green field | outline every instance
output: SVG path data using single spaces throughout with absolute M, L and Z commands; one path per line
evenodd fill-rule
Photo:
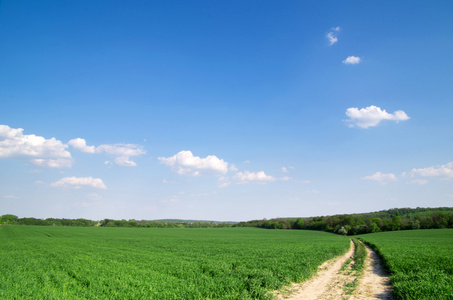
M 7 299 L 171 299 L 262 299 L 270 296 L 267 292 L 279 288 L 292 281 L 300 281 L 311 276 L 322 262 L 347 251 L 350 242 L 346 237 L 323 232 L 291 230 L 281 231 L 251 228 L 187 229 L 162 229 L 30 226 L 0 226 L 0 299 Z
M 432 229 L 428 230 L 420 230 L 389 232 L 384 232 L 358 236 L 363 240 L 373 246 L 383 258 L 387 267 L 391 274 L 391 283 L 394 289 L 394 294 L 396 299 L 453 299 L 453 229 Z

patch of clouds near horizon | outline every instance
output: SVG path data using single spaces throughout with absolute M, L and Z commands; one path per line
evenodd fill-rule
M 375 181 L 382 185 L 384 185 L 388 183 L 398 181 L 397 176 L 391 173 L 387 173 L 387 174 L 379 172 L 377 172 L 372 175 L 364 177 L 361 179 Z
M 88 186 L 94 188 L 103 189 L 107 189 L 106 185 L 103 183 L 102 179 L 98 178 L 88 177 L 64 177 L 58 181 L 51 184 L 49 185 L 52 187 L 58 187 L 69 188 L 78 189 L 82 187 L 83 186 Z
M 360 109 L 356 108 L 348 108 L 346 111 L 346 115 L 350 118 L 345 122 L 351 123 L 347 126 L 352 127 L 358 127 L 368 129 L 366 128 L 378 126 L 381 121 L 386 120 L 390 120 L 398 122 L 403 121 L 410 119 L 410 118 L 405 112 L 400 110 L 396 111 L 392 114 L 390 114 L 386 111 L 376 106 L 372 105 L 365 108 Z
M 209 155 L 205 158 L 201 158 L 193 155 L 191 151 L 183 150 L 171 157 L 166 158 L 164 157 L 158 157 L 158 160 L 163 164 L 171 167 L 176 172 L 181 175 L 186 175 L 197 176 L 201 174 L 209 174 L 220 175 L 228 173 L 228 163 L 214 155 Z
M 359 64 L 361 62 L 361 58 L 360 57 L 352 56 L 348 56 L 345 60 L 341 61 L 345 64 Z
M 97 146 L 87 146 L 86 141 L 80 137 L 75 139 L 71 139 L 67 144 L 73 147 L 73 148 L 85 153 L 91 153 L 89 154 L 100 153 L 105 153 L 113 157 L 115 164 L 125 167 L 134 167 L 137 165 L 134 161 L 130 160 L 130 157 L 142 155 L 146 154 L 146 152 L 141 145 L 131 144 L 105 144 Z M 110 162 L 105 161 L 105 163 L 107 166 Z
M 72 165 L 72 158 L 70 153 L 65 149 L 69 147 L 53 137 L 49 139 L 32 134 L 28 135 L 23 134 L 24 129 L 20 128 L 15 129 L 5 125 L 0 125 L 0 158 L 15 158 L 24 159 L 36 166 L 47 168 L 70 168 Z

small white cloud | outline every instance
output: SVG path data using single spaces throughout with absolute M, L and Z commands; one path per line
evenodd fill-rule
M 395 175 L 391 173 L 385 174 L 380 172 L 376 172 L 376 173 L 370 176 L 363 177 L 362 179 L 367 180 L 375 181 L 382 185 L 384 185 L 390 182 L 394 182 L 398 180 L 396 176 Z
M 15 158 L 24 159 L 37 166 L 47 168 L 68 168 L 72 166 L 72 160 L 70 152 L 66 151 L 67 145 L 65 145 L 60 141 L 55 139 L 54 137 L 47 139 L 41 136 L 37 136 L 33 134 L 24 136 L 22 127 L 15 129 L 5 125 L 0 125 L 0 158 Z
M 69 140 L 68 144 L 74 148 L 82 152 L 87 153 L 105 153 L 113 157 L 116 165 L 127 167 L 135 167 L 136 163 L 130 160 L 130 157 L 142 155 L 147 153 L 142 146 L 133 144 L 106 144 L 95 147 L 96 146 L 87 146 L 86 141 L 80 138 Z M 104 164 L 108 165 L 111 163 L 107 160 Z
M 345 60 L 341 61 L 345 64 L 359 64 L 361 62 L 361 58 L 360 57 L 352 56 L 348 56 Z
M 276 178 L 272 176 L 266 175 L 264 171 L 254 172 L 245 171 L 243 172 L 237 172 L 233 177 L 234 180 L 238 181 L 239 184 L 252 183 L 252 182 L 259 183 L 265 183 L 277 180 Z
M 329 46 L 333 46 L 332 45 L 338 42 L 338 37 L 337 39 L 336 33 L 340 31 L 340 27 L 338 26 L 331 29 L 334 31 L 332 31 L 327 33 L 326 38 L 327 38 L 329 42 Z
M 288 171 L 286 167 L 282 167 L 281 170 L 283 173 L 287 173 Z
M 183 151 L 185 150 L 179 152 L 175 155 L 167 158 L 163 157 L 159 157 L 158 160 L 162 163 L 170 167 L 179 174 L 184 175 L 189 175 L 196 176 L 202 173 L 207 174 L 213 174 L 217 175 L 224 174 L 228 172 L 228 163 L 221 159 L 220 159 L 213 155 L 210 155 L 204 158 L 202 158 L 193 155 L 191 151 Z
M 8 195 L 4 195 L 3 198 L 8 199 L 19 199 L 19 197 L 15 195 L 9 194 Z
M 329 32 L 326 36 L 329 41 L 329 44 L 330 46 L 336 43 L 337 41 L 338 43 L 338 38 L 335 36 L 333 32 Z
M 68 144 L 69 145 L 78 150 L 82 152 L 89 153 L 95 153 L 95 147 L 93 146 L 87 146 L 85 139 L 77 138 L 69 141 Z
M 424 168 L 417 169 L 415 168 L 411 171 L 408 173 L 403 173 L 403 177 L 404 176 L 412 178 L 416 178 L 415 179 L 411 181 L 418 180 L 423 180 L 427 182 L 426 179 L 420 179 L 420 177 L 423 178 L 437 178 L 445 180 L 449 180 L 453 178 L 453 162 L 449 162 L 449 163 L 439 166 L 432 166 Z
M 361 128 L 365 128 L 377 126 L 381 121 L 386 120 L 390 120 L 398 122 L 408 120 L 409 116 L 405 112 L 400 110 L 396 111 L 392 114 L 387 113 L 386 111 L 376 106 L 372 105 L 365 108 L 360 109 L 356 108 L 348 108 L 346 111 L 346 115 L 350 118 L 346 122 L 350 123 L 348 127 L 352 127 L 356 126 Z
M 36 182 L 35 180 L 35 185 L 42 185 L 45 183 L 43 181 L 37 180 Z
M 81 186 L 87 186 L 100 189 L 105 189 L 107 188 L 103 182 L 100 178 L 86 177 L 65 177 L 56 182 L 51 184 L 52 187 L 75 188 L 76 189 L 83 187 Z

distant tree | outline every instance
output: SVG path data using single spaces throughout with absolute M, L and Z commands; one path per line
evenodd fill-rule
M 394 216 L 391 223 L 391 230 L 393 231 L 400 230 L 402 227 L 403 226 L 402 219 L 400 216 Z
M 304 222 L 302 218 L 298 218 L 294 224 L 293 227 L 295 229 L 302 229 L 304 226 Z
M 18 217 L 14 215 L 10 214 L 4 214 L 6 215 L 2 215 L 1 217 L 4 224 L 17 224 Z
M 368 232 L 371 233 L 375 233 L 381 231 L 379 226 L 374 222 L 373 222 L 369 225 L 368 230 Z

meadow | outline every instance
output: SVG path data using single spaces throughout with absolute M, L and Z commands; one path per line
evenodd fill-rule
M 376 233 L 358 236 L 361 239 L 372 246 L 382 257 L 391 275 L 391 281 L 394 291 L 394 295 L 396 299 L 453 299 L 453 229 L 432 229 L 428 230 L 418 230 Z
M 153 228 L 149 229 L 139 228 L 64 227 L 54 226 L 21 226 L 5 225 L 0 227 L 0 299 L 11 299 L 37 298 L 46 299 L 250 299 L 270 299 L 270 291 L 280 288 L 289 283 L 309 278 L 323 262 L 346 252 L 350 243 L 347 237 L 324 232 L 295 230 L 282 231 L 251 228 L 215 228 L 191 229 Z

